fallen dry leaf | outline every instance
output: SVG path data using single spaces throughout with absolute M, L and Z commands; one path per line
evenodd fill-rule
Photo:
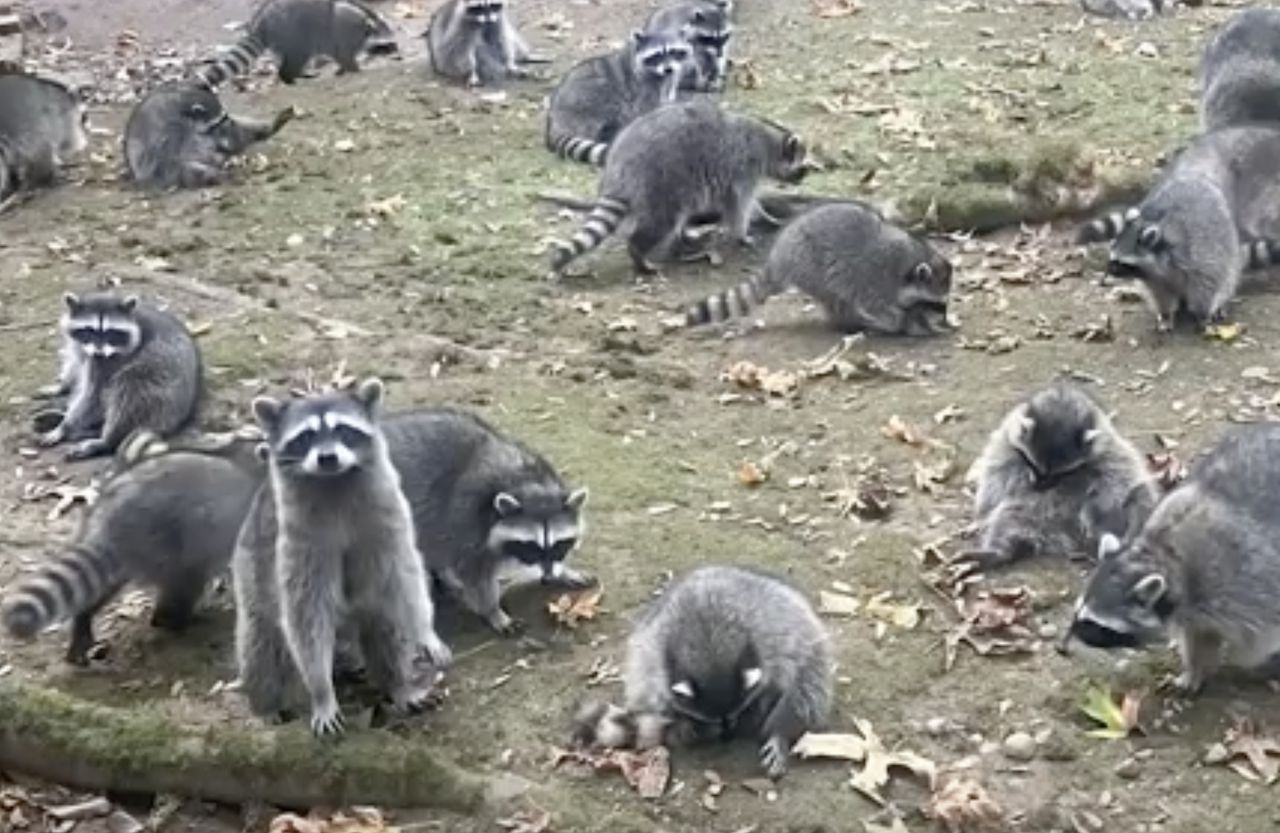
M 570 628 L 574 628 L 582 621 L 594 620 L 601 612 L 600 603 L 604 590 L 602 584 L 577 593 L 564 593 L 548 604 L 548 611 L 556 624 Z
M 1217 765 L 1225 764 L 1238 774 L 1250 781 L 1260 781 L 1268 785 L 1274 784 L 1280 776 L 1280 740 L 1260 734 L 1257 727 L 1249 721 L 1243 721 L 1228 730 L 1222 744 L 1215 744 L 1205 758 L 1206 763 Z
M 865 606 L 866 613 L 874 618 L 907 630 L 916 628 L 920 623 L 922 616 L 922 607 L 914 604 L 898 604 L 890 601 L 891 593 L 887 591 L 875 596 L 868 600 Z
M 388 825 L 380 810 L 370 807 L 354 807 L 327 815 L 314 811 L 304 817 L 291 813 L 280 814 L 273 818 L 269 827 L 269 833 L 396 833 L 398 828 Z
M 744 486 L 751 487 L 757 486 L 765 482 L 768 478 L 767 473 L 760 468 L 756 463 L 750 461 L 746 461 L 738 468 L 737 477 L 739 483 Z
M 1244 326 L 1238 323 L 1224 323 L 1222 324 L 1213 324 L 1205 327 L 1203 333 L 1209 339 L 1225 343 L 1231 343 L 1237 340 L 1244 332 Z
M 791 397 L 799 390 L 800 378 L 798 374 L 786 371 L 773 371 L 746 361 L 742 361 L 735 364 L 723 375 L 724 379 L 746 390 L 757 390 L 771 396 L 782 397 Z
M 816 758 L 835 759 L 858 763 L 865 760 L 867 753 L 867 743 L 862 737 L 847 733 L 819 733 L 809 732 L 802 736 L 793 747 L 793 754 L 805 759 Z
M 1124 694 L 1121 702 L 1117 703 L 1109 687 L 1104 684 L 1093 684 L 1087 689 L 1080 710 L 1096 723 L 1101 724 L 1101 728 L 1090 730 L 1087 734 L 1091 737 L 1112 740 L 1117 740 L 1126 738 L 1139 728 L 1139 713 L 1144 695 L 1140 692 L 1129 692 Z
M 597 773 L 618 772 L 643 797 L 649 799 L 660 798 L 665 792 L 671 776 L 669 750 L 663 746 L 639 752 L 625 749 L 588 750 L 580 749 L 553 749 L 551 767 L 555 769 L 567 763 L 588 768 Z
M 887 825 L 869 821 L 863 821 L 864 833 L 911 833 L 901 819 L 896 817 Z
M 855 719 L 855 724 L 865 743 L 865 761 L 861 770 L 855 769 L 850 780 L 850 786 L 881 806 L 886 803 L 881 791 L 889 784 L 892 770 L 903 770 L 926 781 L 929 787 L 933 788 L 936 776 L 936 767 L 933 762 L 912 752 L 887 750 L 869 722 L 861 719 Z
M 892 415 L 888 421 L 881 429 L 883 435 L 889 438 L 894 439 L 914 447 L 925 447 L 929 442 L 928 438 L 917 428 L 906 422 L 896 415 Z
M 924 811 L 925 815 L 937 821 L 949 833 L 978 833 L 982 831 L 1003 831 L 1008 829 L 1008 821 L 1003 810 L 990 796 L 982 785 L 975 781 L 964 777 L 955 777 L 944 780 L 932 796 Z
M 947 454 L 928 463 L 917 460 L 913 461 L 914 473 L 913 479 L 917 489 L 928 494 L 935 494 L 940 486 L 944 484 L 953 476 L 957 469 L 956 458 L 951 454 Z
M 862 10 L 861 5 L 855 0 L 812 0 L 811 6 L 815 16 L 822 18 L 835 18 L 852 16 Z
M 944 425 L 948 423 L 958 421 L 963 418 L 966 413 L 964 409 L 957 405 L 953 404 L 949 404 L 933 415 L 934 422 L 938 425 Z
M 1032 605 L 1034 596 L 1028 587 L 982 589 L 968 596 L 968 585 L 961 584 L 960 596 L 953 601 L 961 621 L 944 638 L 944 670 L 950 671 L 954 667 L 960 644 L 966 644 L 981 656 L 998 656 L 1034 652 L 1037 640 Z
M 543 833 L 551 828 L 551 813 L 535 805 L 529 808 L 518 811 L 509 817 L 497 820 L 498 826 L 511 833 Z
M 1072 337 L 1087 343 L 1103 343 L 1115 341 L 1115 334 L 1113 321 L 1110 315 L 1104 314 L 1097 322 L 1091 323 L 1072 331 Z
M 855 616 L 860 608 L 860 602 L 855 598 L 847 594 L 823 590 L 819 590 L 819 613 L 824 615 L 839 616 Z
M 1160 485 L 1167 490 L 1171 489 L 1186 478 L 1186 471 L 1184 466 L 1175 454 L 1171 452 L 1147 453 L 1148 464 L 1151 471 Z

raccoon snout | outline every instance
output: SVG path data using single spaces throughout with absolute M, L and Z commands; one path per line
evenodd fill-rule
M 336 472 L 340 466 L 340 460 L 338 455 L 333 452 L 319 452 L 316 457 L 316 462 L 317 466 L 321 471 L 328 472 Z
M 1117 258 L 1110 258 L 1107 265 L 1106 274 L 1110 276 L 1128 278 L 1136 278 L 1141 276 L 1141 270 L 1133 265 Z

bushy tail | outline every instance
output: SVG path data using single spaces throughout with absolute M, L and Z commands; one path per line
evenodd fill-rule
M 1280 264 L 1280 241 L 1267 238 L 1251 241 L 1247 246 L 1248 257 L 1245 270 L 1260 270 L 1267 269 Z
M 609 149 L 609 144 L 590 139 L 567 135 L 559 135 L 549 130 L 546 139 L 546 143 L 549 150 L 563 159 L 591 165 L 595 167 L 604 167 Z
M 692 327 L 713 323 L 719 323 L 730 319 L 744 316 L 755 307 L 761 304 L 779 290 L 772 285 L 766 269 L 765 274 L 753 276 L 735 286 L 712 295 L 689 307 L 686 312 L 686 325 Z
M 197 78 L 208 87 L 215 88 L 232 78 L 246 74 L 252 69 L 257 60 L 266 50 L 265 44 L 255 35 L 251 33 L 246 35 L 227 51 L 196 71 Z
M 1137 217 L 1137 208 L 1130 208 L 1123 211 L 1115 211 L 1093 220 L 1083 225 L 1078 229 L 1075 239 L 1076 244 L 1096 243 L 1115 239 L 1123 230 L 1126 224 Z
M 553 272 L 560 272 L 572 261 L 597 248 L 618 229 L 630 209 L 625 202 L 607 197 L 601 197 L 584 222 L 582 228 L 568 241 L 555 241 L 550 261 Z
M 157 433 L 149 429 L 142 428 L 132 432 L 118 448 L 116 452 L 116 463 L 120 469 L 130 468 L 144 460 L 165 454 L 170 450 L 168 443 Z
M 66 554 L 54 560 L 30 578 L 17 584 L 0 605 L 0 619 L 9 633 L 18 638 L 31 638 L 44 628 L 84 611 L 97 602 L 117 581 L 118 565 L 111 553 L 76 545 Z

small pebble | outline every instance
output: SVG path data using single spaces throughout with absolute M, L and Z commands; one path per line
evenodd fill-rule
M 1057 638 L 1059 634 L 1059 628 L 1054 623 L 1044 623 L 1038 630 L 1038 635 L 1040 639 L 1048 641 Z
M 1024 732 L 1015 732 L 1007 736 L 1003 744 L 1003 753 L 1011 760 L 1024 762 L 1032 760 L 1035 756 L 1036 752 L 1035 740 L 1028 734 Z
M 931 736 L 938 737 L 947 732 L 948 724 L 944 718 L 939 717 L 935 717 L 928 720 L 925 725 L 926 732 Z
M 992 755 L 1000 750 L 1000 745 L 994 742 L 984 742 L 979 749 L 980 754 L 985 755 Z
M 1141 768 L 1139 763 L 1134 757 L 1127 758 L 1115 767 L 1115 774 L 1119 777 L 1126 780 L 1133 780 L 1139 777 L 1141 773 Z

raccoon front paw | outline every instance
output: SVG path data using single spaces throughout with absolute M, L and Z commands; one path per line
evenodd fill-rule
M 452 651 L 436 634 L 431 634 L 424 640 L 422 648 L 429 663 L 436 669 L 444 668 L 452 664 Z
M 562 567 L 559 572 L 544 574 L 541 581 L 544 585 L 558 587 L 571 590 L 581 590 L 596 586 L 598 580 L 590 573 L 566 567 Z
M 1192 698 L 1199 694 L 1204 686 L 1203 676 L 1189 670 L 1185 670 L 1176 676 L 1166 678 L 1162 683 L 1161 688 L 1186 698 Z
M 322 707 L 313 707 L 310 725 L 313 735 L 318 738 L 337 737 L 345 731 L 345 721 L 337 704 L 333 703 Z
M 785 742 L 781 737 L 774 736 L 770 738 L 760 747 L 759 754 L 761 764 L 767 776 L 774 781 L 786 773 L 789 756 L 789 751 Z
M 90 438 L 77 443 L 68 450 L 65 455 L 66 461 L 71 462 L 88 459 L 106 454 L 111 450 L 102 438 Z
M 38 435 L 37 442 L 41 447 L 52 447 L 58 445 L 66 439 L 66 432 L 63 423 L 60 421 L 57 427 L 54 428 Z
M 525 631 L 526 625 L 522 620 L 510 616 L 503 610 L 499 609 L 488 617 L 488 623 L 499 635 L 510 637 L 519 635 Z
M 411 687 L 392 697 L 392 704 L 395 711 L 401 714 L 418 714 L 435 709 L 443 703 L 446 695 L 440 687 L 433 685 Z
M 478 88 L 484 85 L 477 73 L 473 73 L 467 78 L 466 85 L 471 88 Z

